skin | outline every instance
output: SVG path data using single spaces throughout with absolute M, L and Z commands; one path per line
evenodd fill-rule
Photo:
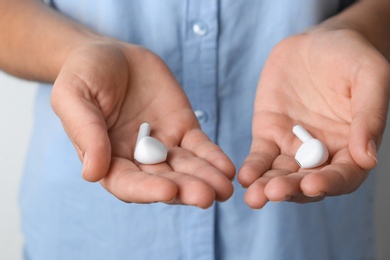
M 255 102 L 253 125 L 253 140 L 251 150 L 239 172 L 238 179 L 243 186 L 248 188 L 245 197 L 245 202 L 252 208 L 261 208 L 269 201 L 290 201 L 300 203 L 319 201 L 328 196 L 335 196 L 353 192 L 360 186 L 377 163 L 376 151 L 380 144 L 386 122 L 389 98 L 390 70 L 388 60 L 390 47 L 389 34 L 387 30 L 390 20 L 385 14 L 390 11 L 390 3 L 386 1 L 362 1 L 343 13 L 302 34 L 289 37 L 277 45 L 269 56 L 261 75 Z M 327 163 L 315 169 L 300 169 L 293 158 L 301 143 L 292 133 L 292 127 L 297 124 L 301 124 L 315 137 L 324 142 L 330 153 L 330 158 Z
M 388 103 L 389 92 L 388 88 L 390 81 L 388 63 L 372 46 L 353 31 L 337 30 L 325 32 L 312 32 L 287 39 L 275 48 L 268 61 L 259 84 L 254 114 L 252 148 L 239 173 L 239 182 L 248 188 L 245 198 L 246 203 L 253 208 L 261 208 L 269 201 L 292 201 L 302 203 L 321 200 L 326 196 L 335 196 L 352 192 L 358 188 L 368 175 L 370 169 L 376 166 L 376 149 L 384 129 Z M 330 160 L 319 168 L 301 170 L 295 162 L 294 156 L 301 143 L 292 133 L 292 127 L 296 124 L 302 124 L 314 136 L 324 142 L 330 153 Z M 326 58 L 322 57 L 324 52 L 327 53 Z M 294 48 L 294 52 L 286 51 Z M 291 66 L 297 69 L 291 70 Z
M 233 191 L 231 180 L 234 176 L 234 167 L 229 158 L 201 131 L 196 118 L 185 95 L 165 64 L 156 55 L 145 49 L 127 44 L 110 42 L 84 46 L 69 55 L 54 84 L 51 99 L 54 111 L 58 114 L 83 163 L 83 177 L 89 181 L 100 181 L 101 185 L 118 198 L 127 202 L 145 203 L 158 202 L 193 205 L 203 208 L 210 207 L 215 200 L 224 201 L 232 195 Z M 134 161 L 133 154 L 139 127 L 143 122 L 149 122 L 152 127 L 152 135 L 168 147 L 168 157 L 166 162 L 153 165 L 142 165 Z
M 202 208 L 210 207 L 216 201 L 226 201 L 233 193 L 233 186 L 231 182 L 235 174 L 235 168 L 230 159 L 202 132 L 188 100 L 175 78 L 161 59 L 151 52 L 141 47 L 125 43 L 99 35 L 65 18 L 44 5 L 40 1 L 28 0 L 16 0 L 14 1 L 0 1 L 0 9 L 8 11 L 0 19 L 0 27 L 7 36 L 7 41 L 1 41 L 0 52 L 0 67 L 17 76 L 40 81 L 54 82 L 51 99 L 52 107 L 59 117 L 83 164 L 82 176 L 85 180 L 93 182 L 99 181 L 104 188 L 119 199 L 126 202 L 143 203 L 165 202 L 171 204 L 193 205 Z M 166 162 L 154 165 L 140 165 L 132 159 L 139 126 L 144 122 L 150 122 L 152 129 L 151 135 L 165 144 L 168 148 L 168 157 Z
M 163 61 L 146 49 L 102 36 L 60 15 L 36 0 L 0 0 L 0 10 L 5 10 L 0 18 L 0 29 L 8 41 L 0 41 L 0 68 L 16 76 L 39 81 L 54 82 L 51 101 L 54 110 L 59 117 L 83 164 L 82 177 L 88 181 L 97 181 L 117 198 L 127 202 L 144 203 L 160 202 L 190 205 L 207 208 L 216 200 L 225 202 L 233 193 L 232 179 L 235 173 L 233 164 L 220 148 L 211 142 L 201 130 L 187 98 Z M 288 38 L 275 47 L 266 63 L 260 79 L 255 103 L 253 125 L 253 141 L 250 153 L 239 171 L 238 180 L 247 190 L 245 201 L 251 208 L 261 208 L 269 201 L 292 201 L 302 203 L 321 200 L 325 197 L 350 193 L 359 187 L 376 163 L 376 150 L 379 146 L 385 125 L 389 95 L 389 66 L 387 60 L 390 43 L 388 29 L 390 2 L 366 0 L 305 33 Z M 292 157 L 300 144 L 291 131 L 292 125 L 301 123 L 311 134 L 325 143 L 330 152 L 330 161 L 321 168 L 301 171 Z M 152 135 L 167 145 L 169 152 L 167 162 L 155 165 L 140 165 L 133 160 L 133 146 L 141 122 L 149 122 L 152 127 Z

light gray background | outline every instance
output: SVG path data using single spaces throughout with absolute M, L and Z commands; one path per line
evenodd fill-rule
M 25 154 L 29 139 L 32 125 L 32 117 L 33 101 L 37 86 L 33 83 L 19 80 L 11 77 L 0 71 L 0 170 L 0 259 L 4 259 L 17 260 L 22 259 L 22 252 L 23 240 L 19 225 L 18 190 Z M 376 211 L 378 251 L 378 260 L 385 260 L 390 259 L 390 204 L 388 200 L 390 199 L 390 189 L 386 188 L 390 185 L 390 159 L 389 155 L 390 149 L 390 123 L 389 123 L 379 157 L 377 192 L 377 206 Z

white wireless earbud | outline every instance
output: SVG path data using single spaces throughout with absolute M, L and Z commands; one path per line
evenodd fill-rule
M 158 140 L 154 138 L 149 136 L 150 134 L 150 126 L 148 123 L 144 123 L 140 126 L 134 153 L 134 159 L 143 164 L 154 164 L 162 162 L 166 160 L 167 156 L 167 147 L 162 143 Z
M 301 168 L 314 168 L 319 166 L 323 164 L 327 161 L 329 154 L 327 149 L 323 143 L 317 139 L 314 139 L 301 125 L 295 125 L 292 130 L 293 132 L 303 143 L 299 148 L 294 158 Z

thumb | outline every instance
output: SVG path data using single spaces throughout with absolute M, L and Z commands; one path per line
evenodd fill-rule
M 82 175 L 85 180 L 93 182 L 101 180 L 107 173 L 110 165 L 111 155 L 111 147 L 107 131 L 107 127 L 103 115 L 91 94 L 85 89 L 86 87 L 80 79 L 72 80 L 60 75 L 54 84 L 51 96 L 51 102 L 54 112 L 58 115 L 62 122 L 64 128 L 76 149 L 80 159 L 83 163 L 83 168 Z
M 355 82 L 352 82 L 352 91 L 351 110 L 352 120 L 350 132 L 349 149 L 354 160 L 362 169 L 373 169 L 377 164 L 377 149 L 379 148 L 386 123 L 389 99 L 390 76 L 389 75 L 390 70 L 387 62 L 381 66 L 377 63 L 375 68 L 367 68 L 359 70 L 359 74 L 356 78 Z

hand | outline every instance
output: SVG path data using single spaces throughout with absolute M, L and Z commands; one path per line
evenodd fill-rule
M 54 84 L 51 101 L 54 109 L 60 118 L 66 131 L 74 145 L 83 164 L 83 177 L 89 181 L 100 181 L 101 185 L 118 198 L 127 202 L 145 203 L 160 202 L 194 205 L 203 208 L 210 207 L 215 200 L 225 201 L 233 194 L 233 187 L 231 181 L 235 173 L 233 164 L 217 145 L 213 144 L 200 129 L 197 120 L 183 91 L 165 64 L 155 55 L 149 51 L 140 47 L 119 42 L 106 42 L 90 43 L 72 51 L 67 58 Z M 152 129 L 152 135 L 168 146 L 168 157 L 166 162 L 153 165 L 140 165 L 133 160 L 134 149 L 139 126 L 144 122 L 150 122 Z
M 334 196 L 352 192 L 360 186 L 367 176 L 370 169 L 376 166 L 376 150 L 380 143 L 385 124 L 389 98 L 390 70 L 388 62 L 372 45 L 356 32 L 348 30 L 337 30 L 317 29 L 305 34 L 290 37 L 279 44 L 272 52 L 264 68 L 260 79 L 255 102 L 253 125 L 253 140 L 251 150 L 238 174 L 238 179 L 243 186 L 248 188 L 245 197 L 246 203 L 253 208 L 261 208 L 269 201 L 290 201 L 303 203 L 321 200 L 326 196 Z M 330 153 L 330 159 L 326 164 L 315 169 L 300 169 L 294 160 L 294 155 L 301 143 L 292 133 L 292 127 L 296 124 L 301 124 L 316 138 L 324 142 Z

